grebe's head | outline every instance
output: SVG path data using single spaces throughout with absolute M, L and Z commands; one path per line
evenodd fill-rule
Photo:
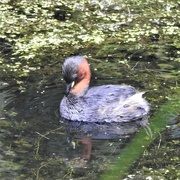
M 89 85 L 91 74 L 89 65 L 87 61 L 84 57 L 80 56 L 72 56 L 74 57 L 67 58 L 64 63 L 62 67 L 62 73 L 63 77 L 66 82 L 67 86 L 66 96 L 68 96 L 69 93 L 76 95 L 83 95 L 83 94 L 88 87 Z

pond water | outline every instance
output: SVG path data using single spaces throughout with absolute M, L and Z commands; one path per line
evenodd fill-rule
M 0 179 L 7 180 L 35 180 L 59 180 L 63 179 L 86 180 L 110 179 L 139 180 L 180 179 L 179 149 L 180 145 L 180 98 L 179 85 L 180 81 L 179 34 L 179 1 L 166 1 L 162 0 L 156 1 L 119 1 L 97 1 L 88 1 L 56 1 L 32 1 L 31 7 L 26 1 L 16 2 L 4 1 L 1 8 L 2 16 L 0 39 L 0 78 Z M 133 123 L 120 124 L 116 123 L 80 123 L 62 120 L 59 115 L 59 104 L 64 94 L 65 86 L 61 73 L 62 60 L 69 55 L 86 55 L 92 69 L 92 77 L 91 86 L 110 84 L 122 84 L 131 85 L 141 91 L 146 91 L 145 98 L 149 101 L 151 108 L 149 118 Z
M 59 113 L 59 103 L 63 95 L 65 88 L 63 83 L 58 87 L 46 87 L 42 89 L 36 88 L 32 88 L 24 93 L 16 92 L 15 87 L 5 87 L 2 93 L 4 95 L 1 100 L 7 103 L 5 115 L 1 115 L 3 121 L 9 120 L 7 126 L 8 128 L 3 131 L 3 151 L 1 152 L 3 157 L 3 165 L 5 168 L 1 170 L 2 176 L 0 177 L 9 179 L 13 178 L 52 179 L 70 178 L 73 176 L 95 179 L 107 168 L 107 163 L 111 162 L 121 151 L 125 144 L 130 140 L 130 136 L 140 128 L 142 123 L 142 120 L 138 122 L 121 124 L 115 123 L 100 123 L 85 123 L 66 121 L 60 118 Z M 145 125 L 148 120 L 144 120 Z
M 142 128 L 142 124 L 147 125 L 147 119 L 134 123 L 127 123 L 123 124 L 113 123 L 109 124 L 103 123 L 83 123 L 67 121 L 60 118 L 59 113 L 59 103 L 63 96 L 65 88 L 65 85 L 61 79 L 59 72 L 58 77 L 59 83 L 55 84 L 49 82 L 49 86 L 39 87 L 34 77 L 33 85 L 29 83 L 25 92 L 18 91 L 16 87 L 12 87 L 6 83 L 1 84 L 1 126 L 1 178 L 4 179 L 98 179 L 101 175 L 108 167 L 119 155 L 123 150 L 132 140 L 135 132 Z M 128 75 L 131 73 L 126 66 L 115 62 L 111 57 L 111 61 L 101 62 L 94 62 L 90 60 L 91 66 L 93 73 L 92 81 L 91 85 L 108 84 L 120 84 L 124 83 L 133 85 L 141 90 L 145 90 L 145 86 L 149 93 L 145 96 L 151 102 L 151 110 L 150 117 L 157 110 L 158 106 L 163 103 L 164 99 L 160 97 L 159 104 L 154 100 L 156 89 L 146 85 L 152 83 L 150 80 L 140 80 L 141 75 L 146 76 L 150 71 L 154 71 L 154 63 L 141 61 L 141 62 L 132 61 L 129 65 L 139 70 L 136 75 L 140 78 Z M 114 70 L 112 73 L 105 73 L 110 68 Z M 178 124 L 173 118 L 171 125 Z M 165 87 L 162 91 L 166 92 L 166 83 L 164 83 Z M 176 131 L 175 138 L 180 137 Z M 158 74 L 164 74 L 159 69 Z M 175 83 L 171 81 L 168 86 Z M 148 71 L 143 67 L 149 67 Z M 113 73 L 119 73 L 119 76 L 115 75 Z M 152 133 L 148 130 L 150 132 L 148 136 Z M 106 76 L 101 75 L 106 74 Z

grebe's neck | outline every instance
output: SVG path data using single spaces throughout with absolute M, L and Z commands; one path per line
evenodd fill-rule
M 71 91 L 71 93 L 78 96 L 82 96 L 86 91 L 89 86 L 91 75 L 91 73 L 89 65 L 87 61 L 88 60 L 83 60 L 79 66 L 78 71 L 78 80 L 74 86 Z

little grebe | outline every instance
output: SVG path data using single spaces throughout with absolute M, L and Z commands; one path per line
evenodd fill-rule
M 128 122 L 137 120 L 147 116 L 149 111 L 149 104 L 142 96 L 145 92 L 138 92 L 135 88 L 131 86 L 121 85 L 105 85 L 93 87 L 89 88 L 91 73 L 89 65 L 87 61 L 84 57 L 80 56 L 74 56 L 66 59 L 62 67 L 62 73 L 67 85 L 67 89 L 66 94 L 62 100 L 60 104 L 60 113 L 63 118 L 74 121 L 99 122 Z

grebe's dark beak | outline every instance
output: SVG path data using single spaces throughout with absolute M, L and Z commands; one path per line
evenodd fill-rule
M 73 88 L 75 84 L 74 80 L 72 83 L 68 84 L 67 83 L 66 92 L 66 98 L 68 96 L 72 88 Z

